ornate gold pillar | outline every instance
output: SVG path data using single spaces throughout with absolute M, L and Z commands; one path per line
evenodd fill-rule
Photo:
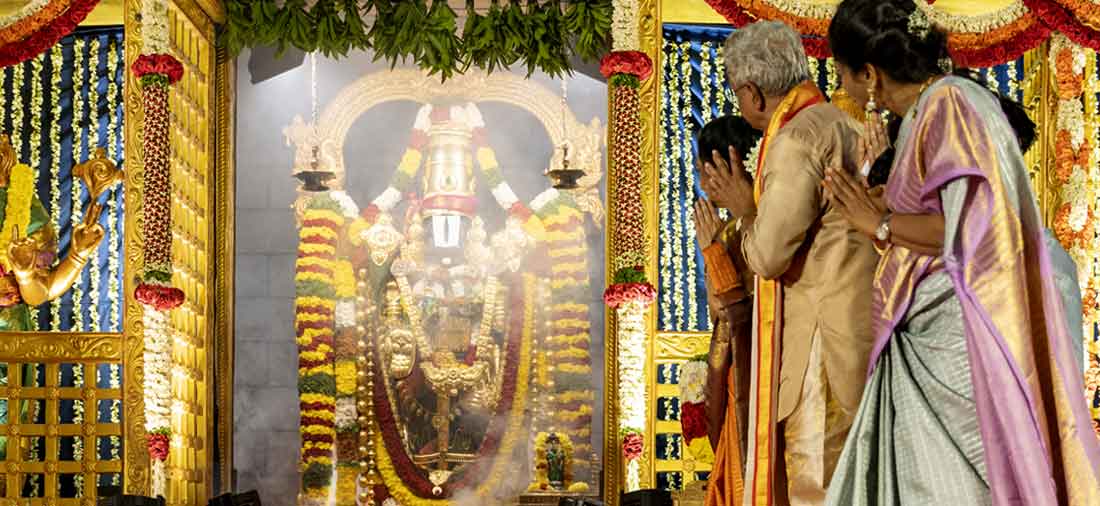
M 218 224 L 231 227 L 231 179 L 229 134 L 228 78 L 218 74 L 228 68 L 228 57 L 218 61 L 215 46 L 215 24 L 218 20 L 220 1 L 171 0 L 168 19 L 171 53 L 184 64 L 184 78 L 172 88 L 169 97 L 172 186 L 172 251 L 175 267 L 172 283 L 186 293 L 186 303 L 169 314 L 174 342 L 172 358 L 172 436 L 168 472 L 168 504 L 205 504 L 211 494 L 211 474 L 214 444 L 212 383 L 215 372 L 214 357 L 225 360 L 214 348 L 229 344 L 215 341 L 214 335 L 226 336 L 223 326 L 232 322 L 231 306 L 215 313 L 215 300 L 224 301 L 231 292 L 232 271 L 225 261 L 232 253 L 232 236 L 216 232 Z M 145 442 L 143 388 L 144 377 L 142 305 L 134 299 L 135 277 L 143 265 L 143 239 L 141 235 L 143 180 L 142 130 L 144 121 L 138 80 L 126 79 L 126 253 L 126 304 L 124 328 L 124 385 L 123 400 L 126 425 L 123 462 L 125 494 L 149 495 L 150 464 Z M 127 71 L 142 50 L 141 0 L 127 0 L 124 5 Z M 222 375 L 231 364 L 221 364 L 217 369 Z M 215 436 L 226 438 L 228 425 Z M 221 276 L 215 277 L 216 264 Z

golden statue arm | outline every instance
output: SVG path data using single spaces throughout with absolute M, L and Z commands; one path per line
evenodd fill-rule
M 122 171 L 108 159 L 103 148 L 97 148 L 92 158 L 73 167 L 73 176 L 81 178 L 90 195 L 95 196 L 84 211 L 84 220 L 72 228 L 70 254 L 54 268 L 50 269 L 40 266 L 38 259 L 43 252 L 52 250 L 56 244 L 52 229 L 48 227 L 28 237 L 21 237 L 18 229 L 13 229 L 13 238 L 6 253 L 10 270 L 14 272 L 22 299 L 27 305 L 36 306 L 59 297 L 71 287 L 88 261 L 92 252 L 100 244 L 105 232 L 98 222 L 103 209 L 98 202 L 98 197 L 123 178 Z M 6 139 L 0 138 L 0 153 L 10 150 L 10 146 L 2 146 Z
M 64 294 L 74 283 L 103 236 L 103 229 L 97 224 L 89 225 L 82 223 L 73 229 L 73 247 L 65 259 L 52 269 L 37 268 L 36 259 L 43 249 L 43 243 L 48 244 L 54 242 L 35 237 L 13 240 L 9 250 L 9 256 L 22 299 L 27 305 L 36 306 L 57 298 Z

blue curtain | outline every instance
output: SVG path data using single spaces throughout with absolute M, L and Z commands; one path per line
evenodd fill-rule
M 702 195 L 695 165 L 695 136 L 708 121 L 721 115 L 738 113 L 735 99 L 725 83 L 725 71 L 721 46 L 733 29 L 723 26 L 667 24 L 663 26 L 663 64 L 661 70 L 661 151 L 659 155 L 659 264 L 658 331 L 705 331 L 710 329 L 710 320 L 707 308 L 702 256 L 696 243 L 691 213 L 693 201 Z M 1022 100 L 1022 89 L 1015 84 L 1025 79 L 1022 59 L 979 72 L 992 88 L 1007 96 Z M 838 81 L 833 65 L 827 60 L 811 58 L 809 62 L 812 76 L 827 95 L 831 95 Z
M 36 195 L 46 208 L 59 235 L 59 258 L 68 253 L 71 226 L 80 221 L 81 213 L 91 198 L 84 186 L 70 175 L 73 167 L 93 156 L 96 148 L 103 148 L 111 159 L 121 167 L 123 163 L 123 97 L 126 68 L 123 52 L 123 31 L 121 27 L 78 29 L 60 41 L 54 48 L 23 64 L 6 68 L 0 74 L 0 130 L 11 134 L 19 159 L 37 170 Z M 36 309 L 40 330 L 120 332 L 122 319 L 124 246 L 124 200 L 118 184 L 99 200 L 105 210 L 99 222 L 105 231 L 104 240 L 72 290 L 59 299 Z

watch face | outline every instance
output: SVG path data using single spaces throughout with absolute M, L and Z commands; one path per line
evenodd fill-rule
M 889 231 L 888 225 L 884 222 L 876 231 L 875 236 L 878 241 L 885 241 L 888 239 Z

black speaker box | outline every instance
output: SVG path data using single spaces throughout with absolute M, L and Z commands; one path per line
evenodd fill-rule
M 249 491 L 237 494 L 227 493 L 213 498 L 208 501 L 208 506 L 262 506 L 258 492 L 254 490 Z
M 671 493 L 668 491 L 652 489 L 648 489 L 622 494 L 620 502 L 621 506 L 672 506 L 673 504 Z

